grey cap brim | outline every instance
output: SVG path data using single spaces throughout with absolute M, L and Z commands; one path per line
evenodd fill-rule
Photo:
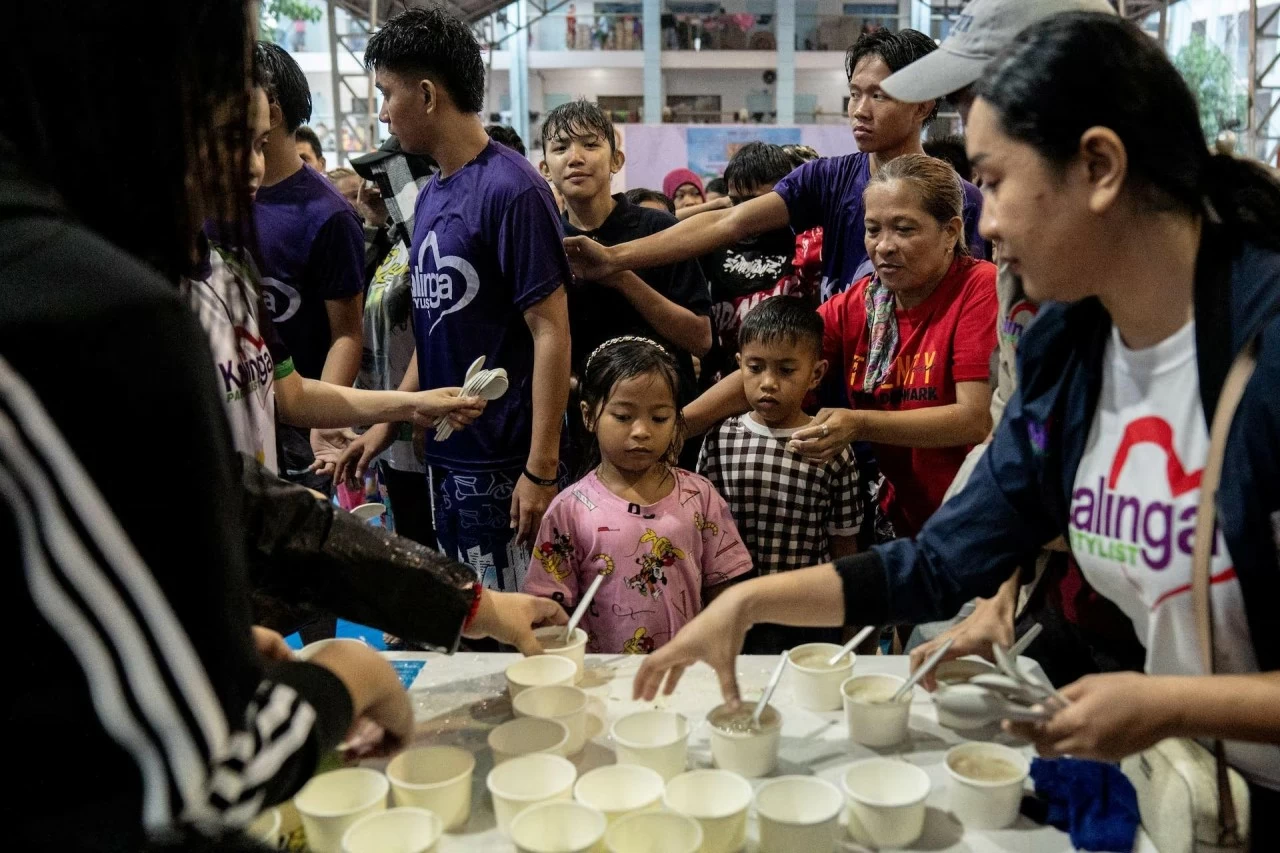
M 896 100 L 908 103 L 917 103 L 942 98 L 960 90 L 976 81 L 982 74 L 991 59 L 984 57 L 964 56 L 948 51 L 944 45 L 883 80 L 880 85 L 883 91 Z

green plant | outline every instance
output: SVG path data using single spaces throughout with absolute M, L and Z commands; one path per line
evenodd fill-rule
M 1188 44 L 1178 51 L 1173 61 L 1197 100 L 1202 128 L 1207 143 L 1212 143 L 1222 130 L 1240 126 L 1246 118 L 1246 95 L 1239 90 L 1230 59 L 1225 53 L 1201 34 L 1195 33 Z
M 272 40 L 278 27 L 285 21 L 302 20 L 309 22 L 318 22 L 322 16 L 321 8 L 308 0 L 263 0 L 260 9 L 259 30 L 261 39 Z

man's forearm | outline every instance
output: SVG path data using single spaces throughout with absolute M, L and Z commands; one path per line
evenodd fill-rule
M 858 421 L 857 438 L 871 442 L 914 448 L 938 448 L 980 443 L 990 430 L 990 418 L 985 409 L 973 409 L 957 403 L 933 408 L 893 412 L 862 409 L 854 411 Z
M 643 238 L 614 246 L 609 251 L 612 259 L 620 269 L 641 269 L 689 260 L 755 235 L 786 226 L 790 222 L 786 204 L 778 194 L 771 192 L 728 209 L 712 211 L 693 216 L 665 230 Z
M 559 461 L 559 445 L 562 420 L 568 404 L 571 356 L 566 304 L 562 288 L 546 301 L 557 301 L 552 310 L 530 322 L 534 354 L 532 381 L 532 439 L 527 465 L 530 471 L 540 477 L 550 478 L 555 476 Z
M 299 377 L 299 386 L 295 393 L 279 395 L 281 421 L 294 426 L 326 429 L 361 426 L 386 422 L 410 421 L 415 411 L 413 397 L 408 393 L 397 391 L 377 391 L 349 388 L 321 381 Z
M 1170 736 L 1228 739 L 1280 744 L 1280 716 L 1276 710 L 1280 705 L 1280 671 L 1242 675 L 1189 676 L 1153 676 L 1153 688 L 1164 692 L 1167 698 L 1163 704 L 1173 714 Z
M 334 338 L 327 355 L 320 380 L 332 384 L 348 388 L 352 386 L 359 372 L 363 343 L 362 334 L 357 332 L 340 335 Z
M 704 356 L 711 346 L 711 319 L 696 314 L 687 308 L 680 306 L 661 294 L 633 272 L 623 270 L 611 282 L 654 330 L 662 330 L 662 335 L 678 347 L 698 357 Z
M 745 393 L 744 385 L 740 371 L 735 370 L 684 408 L 683 413 L 690 437 L 704 433 L 718 422 L 732 416 L 744 413 L 750 409 Z
M 764 622 L 794 626 L 831 627 L 844 624 L 845 611 L 842 579 L 831 563 L 804 569 L 778 573 L 750 580 L 734 586 L 723 593 L 725 597 L 733 596 L 752 625 Z

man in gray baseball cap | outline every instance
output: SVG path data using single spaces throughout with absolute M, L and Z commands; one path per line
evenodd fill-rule
M 988 65 L 1024 29 L 1045 18 L 1065 12 L 1115 12 L 1108 0 L 971 0 L 957 20 L 948 37 L 936 49 L 881 81 L 881 89 L 892 98 L 912 104 L 947 97 L 959 108 L 962 119 L 967 119 L 972 87 Z M 1091 670 L 1124 668 L 1141 662 L 1135 655 L 1140 648 L 1133 636 L 1084 637 L 1079 625 L 1070 624 L 1059 614 L 1017 612 L 1031 599 L 1042 609 L 1050 595 L 1020 594 L 1018 571 L 992 600 L 979 599 L 972 613 L 961 621 L 920 626 L 918 637 L 929 637 L 946 628 L 945 632 L 912 650 L 913 668 L 948 636 L 956 639 L 947 658 L 982 651 L 993 641 L 1010 643 L 1018 629 L 1026 629 L 1038 619 L 1050 628 L 1027 652 L 1052 671 L 1052 681 L 1069 681 Z M 997 281 L 999 312 L 997 319 L 998 365 L 991 406 L 993 424 L 998 424 L 1016 385 L 1016 347 L 1020 338 L 1037 313 L 1037 306 L 1026 298 L 1021 279 L 1001 263 Z M 1036 562 L 1034 587 L 1056 585 L 1065 591 L 1086 588 L 1082 576 L 1068 566 L 1065 553 L 1045 551 Z M 947 498 L 961 490 L 986 447 L 981 444 L 970 453 L 948 491 Z M 1048 647 L 1057 645 L 1079 648 L 1109 647 L 1105 655 L 1047 655 Z M 1089 614 L 1093 623 L 1123 625 L 1105 613 Z M 1087 599 L 1077 593 L 1073 597 L 1078 610 Z M 1114 607 L 1103 599 L 1095 608 L 1108 611 Z
M 973 0 L 966 7 L 939 48 L 888 77 L 880 87 L 895 100 L 918 103 L 959 93 L 977 81 L 989 62 L 1023 30 L 1039 20 L 1064 12 L 1115 12 L 1108 0 Z M 963 117 L 967 112 L 968 98 L 956 98 Z

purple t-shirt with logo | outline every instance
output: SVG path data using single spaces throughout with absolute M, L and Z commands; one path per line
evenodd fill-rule
M 326 177 L 305 165 L 297 173 L 276 184 L 258 190 L 254 207 L 258 236 L 257 261 L 262 274 L 264 300 L 281 337 L 293 356 L 296 369 L 302 376 L 319 380 L 332 341 L 325 301 L 350 297 L 364 290 L 364 237 L 360 219 L 352 207 Z
M 435 175 L 420 193 L 416 205 L 410 264 L 414 323 L 420 383 L 423 389 L 463 385 L 471 363 L 483 355 L 486 368 L 505 368 L 510 384 L 505 396 L 489 403 L 483 415 L 467 429 L 458 431 L 443 442 L 427 441 L 426 462 L 456 471 L 483 472 L 518 467 L 527 459 L 531 440 L 533 341 L 522 314 L 570 280 L 560 219 L 548 185 L 525 158 L 501 145 L 492 142 L 473 160 L 445 180 Z
M 858 278 L 859 267 L 866 261 L 863 194 L 870 179 L 870 156 L 862 152 L 842 156 L 815 160 L 801 165 L 776 184 L 774 188 L 788 206 L 791 227 L 798 234 L 820 225 L 823 229 L 823 279 L 821 285 L 822 302 L 845 290 Z M 969 182 L 963 181 L 965 200 L 963 217 L 966 239 L 973 257 L 986 259 L 985 243 L 977 232 L 982 206 L 981 191 Z

